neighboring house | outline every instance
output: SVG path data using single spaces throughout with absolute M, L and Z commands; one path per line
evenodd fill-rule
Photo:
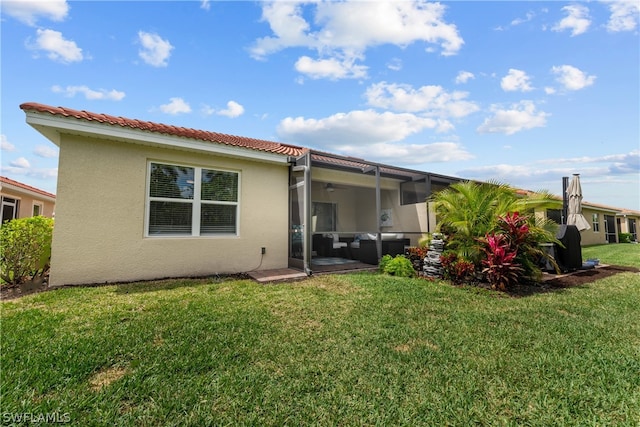
M 582 214 L 589 224 L 590 229 L 580 231 L 580 244 L 583 246 L 618 242 L 618 228 L 616 222 L 616 215 L 621 210 L 608 206 L 599 205 L 582 200 Z M 547 217 L 557 223 L 562 224 L 562 209 L 548 209 L 546 212 Z
M 424 201 L 431 193 L 460 179 L 373 163 L 311 150 L 302 147 L 32 103 L 21 104 L 28 123 L 60 148 L 56 221 L 52 247 L 50 285 L 97 283 L 244 272 L 288 267 L 296 267 L 311 273 L 316 259 L 327 254 L 360 258 L 359 240 L 374 238 L 373 248 L 380 254 L 384 243 L 402 251 L 405 244 L 416 244 L 422 233 L 435 228 L 435 216 L 427 211 Z M 332 239 L 328 254 L 313 246 L 314 235 Z
M 636 222 L 639 217 L 640 213 L 635 211 L 623 210 L 613 207 L 592 203 L 587 201 L 583 201 L 582 206 L 582 214 L 590 225 L 590 229 L 581 231 L 581 245 L 585 246 L 588 245 L 614 243 L 618 243 L 618 233 L 623 232 L 627 229 L 635 229 Z M 546 216 L 558 224 L 562 223 L 562 214 L 560 209 L 546 210 Z M 626 218 L 623 223 L 621 217 Z M 627 212 L 626 216 L 623 212 Z
M 53 194 L 11 179 L 6 177 L 0 176 L 0 190 L 2 219 L 2 223 L 9 220 L 40 215 L 48 217 L 53 217 L 55 208 L 56 196 Z
M 634 241 L 638 242 L 638 226 L 640 226 L 640 211 L 636 211 L 627 209 L 622 209 L 617 213 L 616 218 L 618 230 L 619 233 L 628 233 L 632 235 Z
M 587 245 L 613 243 L 618 243 L 618 233 L 616 220 L 616 216 L 620 209 L 615 208 L 583 201 L 583 215 L 592 227 L 588 230 L 581 231 L 582 245 Z

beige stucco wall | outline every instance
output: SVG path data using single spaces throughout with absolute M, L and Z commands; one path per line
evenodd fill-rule
M 629 227 L 629 220 L 635 221 L 636 227 L 636 233 L 640 227 L 640 215 L 630 214 L 620 214 L 616 217 L 620 222 L 620 228 L 619 233 L 630 233 L 631 231 Z
M 255 269 L 283 268 L 287 266 L 288 196 L 287 190 L 288 166 L 204 154 L 72 136 L 62 135 L 60 146 L 56 223 L 54 230 L 50 285 L 98 283 L 243 272 Z M 239 235 L 231 237 L 144 237 L 147 164 L 149 160 L 186 165 L 240 171 L 240 186 Z M 261 261 L 261 247 L 266 247 L 266 253 Z
M 35 203 L 42 205 L 42 210 L 41 215 L 50 218 L 54 216 L 55 203 L 49 200 L 41 199 L 33 195 L 7 188 L 6 186 L 2 186 L 1 195 L 19 200 L 18 213 L 17 218 L 24 218 L 33 216 L 33 207 Z
M 580 232 L 581 238 L 581 245 L 584 246 L 599 244 L 606 244 L 607 242 L 605 228 L 605 215 L 615 216 L 615 212 L 606 212 L 604 211 L 591 209 L 587 207 L 583 207 L 583 215 L 591 227 L 589 230 L 584 230 Z M 593 224 L 593 214 L 598 214 L 598 218 L 599 230 L 595 232 Z

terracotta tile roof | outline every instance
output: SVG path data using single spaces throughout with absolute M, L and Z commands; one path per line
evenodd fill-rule
M 11 179 L 0 175 L 0 181 L 1 183 L 10 185 L 35 193 L 51 198 L 55 199 L 56 195 L 34 187 L 28 185 Z
M 132 119 L 71 109 L 63 107 L 56 107 L 30 102 L 19 105 L 22 110 L 43 113 L 48 113 L 56 116 L 71 117 L 79 120 L 90 121 L 145 131 L 215 143 L 284 155 L 299 156 L 305 152 L 304 147 L 270 141 L 188 128 Z

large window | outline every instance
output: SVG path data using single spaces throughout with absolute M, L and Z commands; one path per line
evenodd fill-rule
M 547 209 L 547 218 L 557 224 L 562 224 L 562 210 L 558 209 Z
M 599 220 L 599 214 L 595 213 L 593 214 L 592 215 L 592 219 L 593 231 L 595 232 L 599 232 L 600 227 L 598 226 L 600 225 Z
M 149 171 L 147 232 L 149 236 L 167 235 L 182 236 L 198 236 L 228 234 L 236 235 L 238 230 L 238 214 L 239 174 L 234 172 L 156 163 L 149 163 Z
M 17 218 L 19 204 L 19 200 L 12 198 L 6 197 L 2 197 L 1 206 L 2 216 L 1 222 L 9 221 Z

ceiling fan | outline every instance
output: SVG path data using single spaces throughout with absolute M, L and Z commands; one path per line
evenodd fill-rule
M 347 188 L 331 183 L 327 183 L 324 185 L 324 189 L 328 192 L 332 192 L 336 190 L 339 190 Z

